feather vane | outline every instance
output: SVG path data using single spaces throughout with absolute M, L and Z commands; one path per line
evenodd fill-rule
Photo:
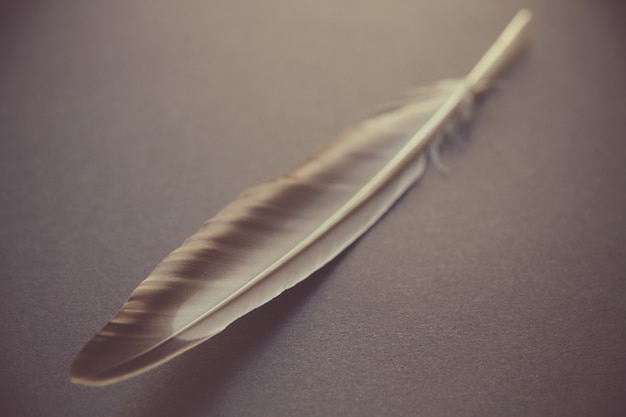
M 443 82 L 414 95 L 397 107 L 375 116 L 344 132 L 333 142 L 288 173 L 250 189 L 208 221 L 179 247 L 166 257 L 136 289 L 116 315 L 76 356 L 70 367 L 70 379 L 74 382 L 89 385 L 105 385 L 125 379 L 154 367 L 214 336 L 238 318 L 267 302 L 329 262 L 370 228 L 426 170 L 426 150 L 448 129 L 452 122 L 467 115 L 474 97 L 484 90 L 497 72 L 511 60 L 531 13 L 525 10 L 518 15 L 466 79 Z

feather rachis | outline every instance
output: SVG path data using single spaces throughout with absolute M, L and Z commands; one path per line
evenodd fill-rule
M 454 119 L 462 118 L 474 96 L 485 87 L 496 66 L 505 64 L 501 59 L 489 58 L 490 66 L 481 65 L 465 79 L 442 83 L 399 105 L 367 120 L 347 131 L 336 140 L 287 174 L 248 190 L 205 224 L 180 247 L 167 256 L 131 295 L 120 311 L 78 355 L 72 365 L 70 374 L 73 381 L 90 385 L 103 385 L 127 378 L 158 365 L 218 333 L 233 321 L 294 285 L 331 260 L 373 225 L 424 172 L 426 150 L 449 129 Z M 508 48 L 507 41 L 498 46 Z
M 300 222 L 317 200 L 328 199 L 328 188 L 316 185 L 299 194 L 302 178 L 314 178 L 316 182 L 327 182 L 339 177 L 349 182 L 355 173 L 344 167 L 344 159 L 336 157 L 352 150 L 350 139 L 365 132 L 365 137 L 357 136 L 359 143 L 350 157 L 358 160 L 366 177 L 380 170 L 370 159 L 376 159 L 360 151 L 369 142 L 372 153 L 395 154 L 393 142 L 380 140 L 380 135 L 372 135 L 372 120 L 350 130 L 335 145 L 327 147 L 317 155 L 288 174 L 244 192 L 238 200 L 227 207 L 192 236 L 178 249 L 172 252 L 139 287 L 108 327 L 118 327 L 113 331 L 104 333 L 119 334 L 119 324 L 131 322 L 134 311 L 162 311 L 177 300 L 170 298 L 169 287 L 163 287 L 163 281 L 168 279 L 180 289 L 189 286 L 195 287 L 196 281 L 187 277 L 196 275 L 198 261 L 202 267 L 202 259 L 212 260 L 214 270 L 239 259 L 228 258 L 231 254 L 224 250 L 223 240 L 233 233 L 231 224 L 249 219 L 245 227 L 247 233 L 255 227 L 261 230 L 239 244 L 239 249 L 245 242 L 256 248 L 263 242 L 254 239 L 264 240 L 270 236 L 263 226 L 275 218 Z M 186 321 L 187 324 L 168 334 L 168 338 L 174 338 L 187 331 L 187 338 L 196 337 L 196 333 L 187 330 L 199 325 L 202 320 L 228 305 L 229 301 L 256 286 L 266 277 L 285 265 L 299 253 L 319 239 L 349 213 L 355 209 L 364 198 L 372 194 L 372 186 L 366 182 L 367 192 L 358 193 L 363 187 L 352 193 L 360 196 L 358 202 L 353 196 L 336 207 L 329 206 L 327 201 L 321 207 L 327 207 L 326 221 L 314 227 L 299 240 L 285 243 L 292 248 L 261 270 L 246 274 L 255 278 L 241 278 L 242 283 L 237 289 L 224 297 L 201 315 Z M 414 131 L 414 115 L 405 115 L 406 123 L 398 124 L 399 114 L 382 115 L 382 124 L 377 127 L 388 135 L 397 136 L 395 149 L 402 143 L 401 136 L 387 125 L 391 117 L 391 126 L 400 126 L 401 130 Z M 316 270 L 354 240 L 349 238 L 342 245 L 331 244 L 321 245 L 329 252 L 315 257 L 316 261 L 310 269 Z M 164 339 L 134 353 L 130 359 L 154 349 L 168 340 Z M 297 194 L 296 205 L 285 211 L 285 195 Z M 296 282 L 289 282 L 277 288 L 271 298 Z M 346 192 L 346 185 L 333 186 L 336 190 Z M 376 218 L 362 224 L 366 229 Z M 264 221 L 253 221 L 256 215 Z M 241 271 L 233 276 L 247 275 Z M 411 184 L 415 178 L 411 178 L 406 182 Z M 423 167 L 414 174 L 420 175 Z M 274 214 L 274 207 L 278 208 L 278 213 Z M 283 190 L 275 196 L 276 190 Z M 354 239 L 361 234 L 355 233 Z

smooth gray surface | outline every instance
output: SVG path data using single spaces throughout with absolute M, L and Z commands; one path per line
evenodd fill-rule
M 0 9 L 0 192 L 0 261 L 1 291 L 0 410 L 1 416 L 326 416 L 504 416 L 617 416 L 626 414 L 626 183 L 624 6 L 618 1 L 343 1 L 292 2 L 275 0 L 262 2 L 78 2 L 5 2 Z M 163 256 L 245 188 L 287 170 L 339 131 L 410 88 L 466 73 L 518 9 L 528 5 L 535 13 L 532 47 L 505 77 L 504 88 L 491 92 L 479 106 L 467 143 L 447 145 L 443 159 L 452 172 L 447 178 L 432 170 L 373 230 L 325 270 L 241 320 L 213 340 L 147 374 L 113 386 L 96 389 L 70 385 L 66 375 L 71 357 L 106 321 Z

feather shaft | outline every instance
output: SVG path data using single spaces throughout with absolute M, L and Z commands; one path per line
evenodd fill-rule
M 515 56 L 531 13 L 523 9 L 514 19 L 465 79 L 441 83 L 399 107 L 365 121 L 344 133 L 334 142 L 285 175 L 250 189 L 208 221 L 193 235 L 163 260 L 131 295 L 122 308 L 111 320 L 77 355 L 70 367 L 70 379 L 74 382 L 89 385 L 104 385 L 125 379 L 154 367 L 212 337 L 238 318 L 268 301 L 302 280 L 331 260 L 369 229 L 426 170 L 425 150 L 444 134 L 453 121 L 465 113 L 476 95 L 485 90 L 494 77 Z

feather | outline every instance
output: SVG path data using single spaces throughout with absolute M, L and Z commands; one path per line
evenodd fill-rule
M 235 320 L 270 300 L 299 282 L 330 261 L 371 227 L 425 171 L 428 147 L 436 143 L 455 122 L 466 118 L 475 96 L 485 90 L 493 78 L 513 58 L 530 16 L 530 11 L 522 10 L 465 79 L 442 82 L 414 94 L 402 103 L 355 126 L 290 172 L 250 189 L 208 221 L 179 247 L 166 257 L 134 291 L 121 309 L 102 330 L 89 341 L 74 359 L 70 367 L 70 378 L 73 382 L 88 385 L 105 385 L 128 378 L 154 367 L 214 336 Z

